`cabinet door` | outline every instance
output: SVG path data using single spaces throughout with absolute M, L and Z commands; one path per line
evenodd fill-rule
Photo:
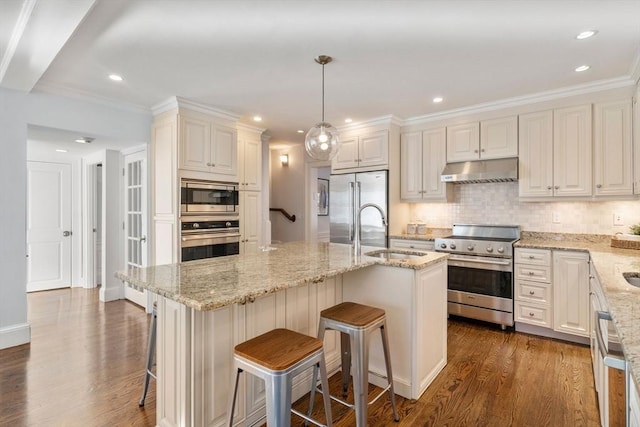
M 519 197 L 549 197 L 553 195 L 553 111 L 544 111 L 519 116 Z
M 430 130 L 424 131 L 422 138 L 423 142 L 422 155 L 422 192 L 423 200 L 435 200 L 446 201 L 447 194 L 446 189 L 448 184 L 441 181 L 441 174 L 446 164 L 446 130 L 444 128 Z
M 553 270 L 554 306 L 554 330 L 581 336 L 589 336 L 589 257 L 588 253 L 559 251 L 553 251 L 554 266 Z
M 434 242 L 426 240 L 416 240 L 394 239 L 389 239 L 389 247 L 392 249 L 404 249 L 411 250 L 430 251 L 434 251 Z
M 388 131 L 385 130 L 366 134 L 359 136 L 358 149 L 358 153 L 359 167 L 384 166 L 388 166 Z
M 447 127 L 447 134 L 446 138 L 447 150 L 447 162 L 460 162 L 479 159 L 480 140 L 479 137 L 479 122 L 471 123 Z
M 213 125 L 213 136 L 211 142 L 211 172 L 223 175 L 229 175 L 231 180 L 236 181 L 233 177 L 237 178 L 237 139 L 236 130 L 227 126 Z
M 238 141 L 239 165 L 239 182 L 241 190 L 261 191 L 262 163 L 262 144 L 260 139 L 244 139 Z
M 347 136 L 349 137 L 340 138 L 340 146 L 338 152 L 332 162 L 332 169 L 341 169 L 354 168 L 358 167 L 358 136 Z
M 260 207 L 261 192 L 241 191 L 239 204 L 240 214 L 241 254 L 253 253 L 257 253 L 259 244 L 261 224 Z
M 180 127 L 180 137 L 179 139 L 181 148 L 179 165 L 181 169 L 210 172 L 211 156 L 211 147 L 210 143 L 211 139 L 211 125 L 210 121 L 183 116 L 181 116 L 179 121 Z
M 640 100 L 640 83 L 636 90 L 633 102 L 633 125 L 632 123 L 634 141 L 633 142 L 634 172 L 634 194 L 640 194 Z
M 422 174 L 423 155 L 422 154 L 422 132 L 412 132 L 410 133 L 402 133 L 401 138 L 401 199 L 406 200 L 421 200 L 423 191 L 422 186 L 423 179 Z
M 554 110 L 554 196 L 592 196 L 592 149 L 591 104 L 583 106 Z
M 595 196 L 608 196 L 629 195 L 633 194 L 632 147 L 631 122 L 631 103 L 627 101 L 595 104 L 594 143 L 594 164 Z
M 504 118 L 484 121 L 481 122 L 480 149 L 480 159 L 490 159 L 516 157 L 518 156 L 518 127 L 517 116 L 512 116 Z

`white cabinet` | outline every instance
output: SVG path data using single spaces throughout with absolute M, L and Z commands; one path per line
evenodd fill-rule
M 256 253 L 260 245 L 261 225 L 262 220 L 260 215 L 261 199 L 261 193 L 250 191 L 239 191 L 239 209 L 240 213 L 239 217 L 240 223 L 240 254 Z
M 624 196 L 633 194 L 633 188 L 631 114 L 632 114 L 630 100 L 595 104 L 594 109 L 595 122 L 594 127 L 594 170 L 595 196 Z
M 553 156 L 554 170 L 553 174 L 554 180 L 554 196 L 592 196 L 592 139 L 591 104 L 580 106 L 554 110 L 554 123 Z
M 517 115 L 503 118 L 494 119 L 447 127 L 447 162 L 457 162 L 514 157 L 518 156 L 518 128 Z
M 419 251 L 434 251 L 434 241 L 424 240 L 398 239 L 389 239 L 389 247 L 392 249 L 418 250 Z
M 262 142 L 260 133 L 240 130 L 238 133 L 238 169 L 239 189 L 242 191 L 246 190 L 255 191 L 260 191 L 262 182 Z
M 514 321 L 549 328 L 553 325 L 553 286 L 551 282 L 551 251 L 540 249 L 516 248 L 514 263 Z
M 626 381 L 630 384 L 628 389 L 629 391 L 629 407 L 627 413 L 628 418 L 629 416 L 629 427 L 640 427 L 640 396 L 638 390 L 637 384 L 633 378 L 633 373 L 629 370 L 627 374 Z
M 605 301 L 599 281 L 591 263 L 590 268 L 590 296 L 589 300 L 590 314 L 590 349 L 594 379 L 594 387 L 596 392 L 600 417 L 600 426 L 606 426 L 605 419 L 608 423 L 608 383 L 607 370 L 600 354 L 596 334 L 596 324 L 600 321 L 597 315 L 598 311 L 608 311 L 603 305 Z
M 633 140 L 634 176 L 634 194 L 640 194 L 640 83 L 638 83 L 634 97 L 632 110 L 633 114 L 633 121 L 632 126 Z
M 589 254 L 584 252 L 554 251 L 553 256 L 554 318 L 554 331 L 589 337 Z
M 340 137 L 340 147 L 336 156 L 332 162 L 332 170 L 379 167 L 380 168 L 388 168 L 389 158 L 389 132 L 385 130 L 359 134 L 351 134 Z
M 584 197 L 592 195 L 592 180 L 591 105 L 573 107 L 522 115 L 519 118 L 519 194 L 521 198 L 556 197 Z
M 447 201 L 448 188 L 446 183 L 441 182 L 440 176 L 446 163 L 446 132 L 445 127 L 429 130 L 405 133 L 401 134 L 401 199 L 407 201 Z
M 185 170 L 220 175 L 211 179 L 220 179 L 220 176 L 229 181 L 235 181 L 237 177 L 237 136 L 234 128 L 217 123 L 205 115 L 190 113 L 181 113 L 179 120 L 179 143 L 180 147 L 179 168 Z

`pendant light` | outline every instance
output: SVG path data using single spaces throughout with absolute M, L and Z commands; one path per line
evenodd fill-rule
M 332 57 L 325 55 L 321 55 L 314 59 L 318 64 L 322 65 L 322 121 L 318 123 L 307 132 L 305 139 L 305 148 L 310 157 L 317 160 L 331 160 L 337 153 L 339 146 L 338 131 L 329 123 L 325 122 L 324 111 L 324 66 L 332 61 Z

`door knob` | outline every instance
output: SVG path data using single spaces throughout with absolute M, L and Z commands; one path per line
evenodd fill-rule
M 64 231 L 63 233 L 63 237 L 67 237 L 73 234 L 72 233 L 71 231 Z
M 146 236 L 143 236 L 140 238 L 140 242 L 146 242 Z

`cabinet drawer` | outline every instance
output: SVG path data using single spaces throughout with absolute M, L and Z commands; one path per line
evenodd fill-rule
M 434 242 L 425 240 L 416 240 L 394 239 L 390 239 L 389 243 L 389 247 L 393 249 L 405 249 L 412 250 L 410 249 L 429 251 L 434 251 Z
M 549 266 L 521 264 L 515 264 L 515 280 L 522 280 L 551 283 L 551 267 Z
M 514 262 L 516 263 L 551 266 L 551 251 L 542 249 L 515 248 L 515 257 Z
M 552 326 L 551 309 L 549 306 L 539 305 L 532 303 L 525 303 L 517 301 L 516 300 L 515 305 L 514 321 L 521 322 L 546 327 L 550 328 Z
M 551 300 L 552 290 L 551 286 L 543 283 L 518 280 L 515 285 L 515 296 L 516 300 L 546 304 L 550 304 Z

